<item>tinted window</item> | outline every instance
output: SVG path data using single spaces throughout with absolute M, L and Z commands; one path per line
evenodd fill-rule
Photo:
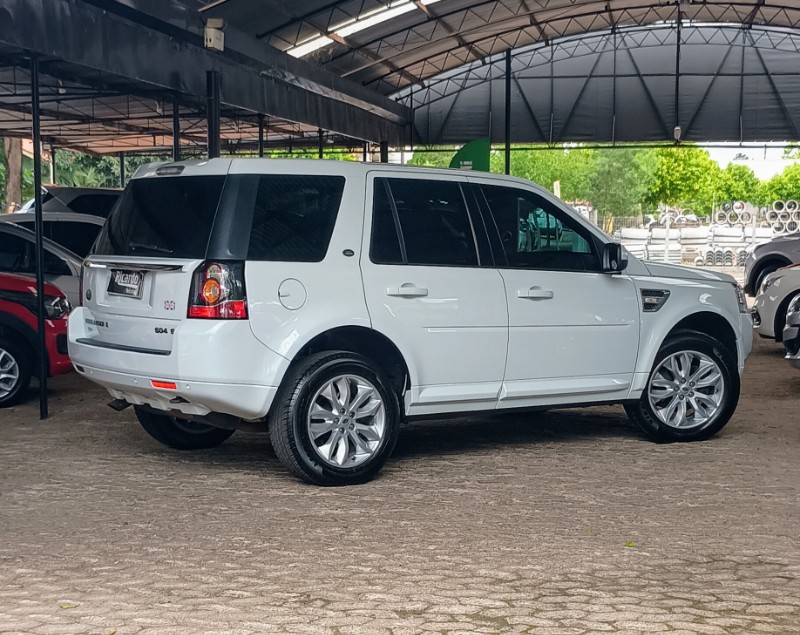
M 499 233 L 509 266 L 516 268 L 532 268 L 552 270 L 595 271 L 599 269 L 599 261 L 590 241 L 588 232 L 564 212 L 534 193 L 518 189 L 499 186 L 481 186 Z
M 49 222 L 50 227 L 47 235 L 55 242 L 83 258 L 88 254 L 102 226 L 90 223 L 67 221 Z
M 108 216 L 119 197 L 117 194 L 86 194 L 78 196 L 70 202 L 67 206 L 71 211 L 99 216 L 106 218 Z
M 372 233 L 370 255 L 372 261 L 379 264 L 402 264 L 406 261 L 403 256 L 391 201 L 389 197 L 386 179 L 375 179 L 374 184 Z
M 478 266 L 478 258 L 470 219 L 459 184 L 450 181 L 413 179 L 387 179 L 395 206 L 408 265 L 425 265 Z
M 182 258 L 204 258 L 225 178 L 224 176 L 197 176 L 192 177 L 170 177 L 134 179 L 129 184 L 120 202 L 101 232 L 95 245 L 94 253 L 102 255 L 158 256 L 170 256 Z
M 342 196 L 345 181 L 344 177 L 332 176 L 306 176 L 266 175 L 260 177 L 253 218 L 248 251 L 248 260 L 306 262 L 318 262 L 324 258 L 328 248 Z
M 34 244 L 18 236 L 11 235 L 4 232 L 0 232 L 0 271 L 24 273 L 28 273 L 35 272 L 35 263 Z

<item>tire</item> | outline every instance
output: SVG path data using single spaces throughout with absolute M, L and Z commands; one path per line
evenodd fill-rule
M 5 338 L 0 338 L 0 407 L 6 407 L 18 403 L 24 396 L 29 385 L 32 373 L 33 361 L 29 350 Z
M 379 472 L 393 450 L 398 436 L 400 419 L 398 397 L 385 373 L 368 359 L 360 355 L 341 351 L 329 351 L 312 355 L 298 363 L 286 376 L 269 415 L 269 431 L 274 450 L 280 461 L 292 474 L 310 483 L 326 486 L 352 485 L 369 481 Z M 342 416 L 341 405 L 348 406 Z
M 682 331 L 675 334 L 664 343 L 658 353 L 646 387 L 639 401 L 625 405 L 626 411 L 631 419 L 638 424 L 645 433 L 656 442 L 688 442 L 708 439 L 724 427 L 734 413 L 740 394 L 740 380 L 735 356 L 717 340 L 703 333 L 692 331 Z M 693 373 L 699 372 L 700 363 L 706 364 L 706 370 L 693 378 L 699 383 L 706 383 L 715 375 L 707 365 L 712 362 L 719 379 L 713 386 L 696 387 L 692 385 Z M 686 367 L 686 357 L 673 357 L 681 354 L 687 355 L 691 361 L 687 378 L 682 382 L 677 374 L 673 374 L 669 367 L 671 360 L 675 360 L 679 370 Z M 670 416 L 670 407 L 675 403 L 675 418 Z M 700 404 L 699 409 L 694 409 L 694 404 Z M 677 395 L 680 401 L 675 401 L 673 395 Z M 717 404 L 713 409 L 708 404 Z M 682 408 L 684 417 L 679 416 Z
M 194 450 L 214 448 L 220 445 L 233 434 L 234 430 L 218 428 L 207 424 L 199 423 L 165 414 L 158 414 L 136 405 L 134 409 L 137 418 L 144 429 L 149 435 L 158 441 L 172 448 L 180 450 Z

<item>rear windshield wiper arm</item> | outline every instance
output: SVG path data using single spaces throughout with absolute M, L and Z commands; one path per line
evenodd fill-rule
M 175 252 L 173 250 L 155 245 L 150 244 L 134 243 L 129 243 L 129 247 L 133 250 L 144 250 L 162 253 L 168 254 L 172 254 Z

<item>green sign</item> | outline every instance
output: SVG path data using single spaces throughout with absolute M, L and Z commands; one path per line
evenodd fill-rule
M 457 151 L 450 164 L 451 168 L 490 172 L 490 141 L 489 137 L 483 137 L 469 142 Z

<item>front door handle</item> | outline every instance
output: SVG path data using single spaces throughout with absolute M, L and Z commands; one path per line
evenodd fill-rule
M 388 296 L 412 298 L 417 297 L 426 297 L 428 294 L 428 288 L 420 287 L 412 283 L 405 283 L 397 288 L 387 288 L 386 293 Z
M 519 298 L 537 300 L 545 300 L 554 298 L 554 291 L 535 286 L 528 289 L 519 290 L 517 294 Z

